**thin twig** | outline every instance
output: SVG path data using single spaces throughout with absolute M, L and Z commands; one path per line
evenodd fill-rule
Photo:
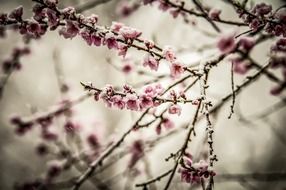
M 232 61 L 231 68 L 231 82 L 232 98 L 232 103 L 230 107 L 230 115 L 228 117 L 229 120 L 234 112 L 235 97 L 234 88 L 234 64 Z

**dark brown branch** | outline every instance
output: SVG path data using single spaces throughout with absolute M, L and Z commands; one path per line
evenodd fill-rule
M 192 134 L 195 130 L 195 125 L 197 121 L 199 112 L 201 106 L 202 100 L 200 99 L 193 119 L 191 125 L 187 134 L 183 145 L 181 149 L 180 155 L 176 161 L 171 173 L 170 177 L 169 177 L 167 182 L 164 188 L 164 190 L 168 190 L 171 183 L 173 179 L 178 166 L 181 159 L 185 153 L 186 149 L 187 149 L 190 138 Z
M 234 108 L 235 100 L 236 96 L 235 98 L 234 87 L 234 63 L 232 63 L 231 66 L 231 82 L 232 98 L 232 103 L 230 107 L 230 116 L 229 114 L 228 118 L 229 120 L 234 112 Z
M 167 172 L 165 172 L 157 177 L 153 179 L 147 181 L 143 183 L 136 184 L 135 186 L 138 187 L 146 187 L 146 186 L 161 180 L 163 178 L 169 175 L 173 170 L 174 169 L 172 169 L 168 170 Z
M 99 5 L 107 3 L 112 0 L 90 0 L 90 1 L 85 3 L 81 5 L 76 6 L 75 8 L 78 13 L 81 13 L 90 9 L 94 8 Z

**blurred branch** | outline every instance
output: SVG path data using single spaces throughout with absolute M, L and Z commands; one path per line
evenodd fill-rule
M 104 4 L 109 2 L 112 0 L 91 0 L 87 2 L 85 2 L 85 3 L 81 5 L 75 6 L 76 11 L 79 13 L 81 13 L 88 10 L 96 7 L 102 4 Z

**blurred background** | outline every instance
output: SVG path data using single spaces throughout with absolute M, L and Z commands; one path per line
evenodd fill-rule
M 73 100 L 85 93 L 79 82 L 90 82 L 95 86 L 101 88 L 108 84 L 119 86 L 127 83 L 140 89 L 145 82 L 168 73 L 168 68 L 163 65 L 159 72 L 150 72 L 142 66 L 144 54 L 133 50 L 129 51 L 126 60 L 118 57 L 116 52 L 109 50 L 105 47 L 89 47 L 79 36 L 69 41 L 60 36 L 57 31 L 50 31 L 39 40 L 34 40 L 29 43 L 31 54 L 21 58 L 22 68 L 19 72 L 13 72 L 6 85 L 0 103 L 0 189 L 6 190 L 13 189 L 14 183 L 21 183 L 44 176 L 50 161 L 55 159 L 53 154 L 43 157 L 37 155 L 35 150 L 38 145 L 43 142 L 36 127 L 29 133 L 22 136 L 15 135 L 15 128 L 10 123 L 10 118 L 15 115 L 24 116 L 29 116 L 39 112 L 44 112 L 65 100 Z M 231 119 L 227 118 L 230 111 L 230 103 L 226 104 L 212 119 L 215 127 L 214 142 L 214 149 L 219 161 L 215 163 L 215 170 L 218 174 L 214 189 L 232 189 L 236 190 L 249 189 L 271 189 L 275 190 L 286 189 L 285 175 L 281 178 L 272 180 L 261 178 L 256 179 L 252 175 L 228 178 L 219 175 L 226 174 L 280 173 L 285 174 L 286 164 L 286 156 L 285 147 L 286 143 L 285 122 L 285 110 L 282 102 L 280 110 L 272 110 L 265 117 L 255 117 L 282 99 L 278 97 L 271 96 L 269 91 L 274 84 L 263 76 L 256 82 L 245 89 L 236 99 L 235 112 Z M 98 14 L 100 25 L 110 26 L 112 21 L 117 21 L 138 29 L 143 32 L 143 37 L 154 41 L 162 47 L 170 44 L 178 49 L 178 58 L 183 62 L 190 65 L 218 52 L 216 48 L 217 35 L 205 20 L 193 18 L 190 19 L 198 25 L 186 24 L 181 18 L 173 19 L 170 14 L 162 12 L 155 6 L 142 6 L 125 17 L 123 9 L 126 3 L 132 5 L 135 1 L 112 0 L 85 11 L 83 15 Z M 73 115 L 69 118 L 79 126 L 80 134 L 73 138 L 67 134 L 64 129 L 65 118 L 59 118 L 52 126 L 53 131 L 58 134 L 58 139 L 75 153 L 87 148 L 86 136 L 94 132 L 101 143 L 105 144 L 119 137 L 124 131 L 130 127 L 140 114 L 126 110 L 109 109 L 101 102 L 95 102 L 91 97 L 71 108 Z M 182 145 L 186 130 L 182 130 L 174 135 L 164 139 L 145 155 L 143 160 L 136 165 L 140 174 L 125 173 L 130 157 L 129 154 L 96 177 L 110 189 L 135 189 L 134 184 L 145 181 L 157 176 L 173 165 L 172 161 L 166 162 L 165 158 L 178 149 Z M 230 65 L 228 61 L 224 61 L 220 66 L 213 69 L 210 76 L 209 96 L 215 103 L 231 91 L 230 74 Z M 15 46 L 24 46 L 21 36 L 15 32 L 9 31 L 7 37 L 0 39 L 0 61 L 5 60 L 11 53 Z M 0 12 L 8 12 L 21 4 L 24 8 L 24 17 L 30 17 L 33 3 L 28 0 L 0 0 Z M 131 145 L 134 140 L 141 139 L 158 139 L 154 126 L 134 133 L 124 142 L 124 146 L 119 151 Z M 197 158 L 205 147 L 203 145 L 205 131 L 204 122 L 200 122 L 197 128 L 198 134 L 192 143 L 190 150 Z M 271 45 L 274 41 L 269 40 L 256 47 L 252 53 L 252 57 L 261 65 L 265 64 Z M 194 107 L 184 104 L 182 116 L 170 116 L 175 124 L 175 128 L 179 128 L 193 117 Z M 232 8 L 223 1 L 205 1 L 209 6 L 222 9 L 222 17 L 229 19 L 238 19 Z M 60 7 L 83 5 L 88 2 L 81 0 L 60 0 Z M 178 173 L 171 189 L 191 189 L 190 185 L 181 182 Z M 81 189 L 106 189 L 106 187 L 87 182 Z M 246 30 L 230 26 L 220 25 L 224 32 L 241 31 Z M 67 179 L 72 176 L 76 176 L 81 173 L 73 168 L 68 174 L 64 174 L 59 179 Z M 199 93 L 199 86 L 195 86 L 188 94 L 192 97 L 197 97 Z M 281 6 L 285 1 L 274 0 L 266 2 L 276 7 Z M 127 74 L 122 73 L 122 68 L 127 64 L 131 65 L 132 71 Z M 240 84 L 245 76 L 235 74 L 235 84 Z M 49 147 L 53 150 L 57 150 L 59 142 L 48 142 Z M 170 79 L 163 79 L 162 84 L 166 87 L 174 81 Z M 156 184 L 159 190 L 165 183 L 164 179 Z M 62 93 L 60 89 L 64 85 L 68 87 L 68 92 Z M 145 76 L 137 73 L 142 70 L 146 71 L 149 75 Z M 162 136 L 170 131 L 163 131 Z M 195 190 L 200 186 L 193 186 Z

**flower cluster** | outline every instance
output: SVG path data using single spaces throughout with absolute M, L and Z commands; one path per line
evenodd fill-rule
M 149 108 L 160 105 L 161 101 L 156 97 L 161 95 L 163 91 L 163 89 L 161 85 L 149 86 L 146 87 L 142 93 L 138 95 L 133 88 L 127 85 L 123 85 L 123 91 L 121 92 L 115 91 L 114 87 L 110 85 L 106 85 L 102 90 L 94 88 L 89 86 L 84 86 L 88 90 L 93 90 L 95 91 L 94 96 L 95 96 L 95 100 L 99 100 L 99 99 L 103 100 L 108 107 L 114 107 L 122 110 L 126 108 L 127 109 L 135 111 L 141 111 L 146 109 Z
M 234 72 L 239 74 L 243 75 L 247 73 L 251 67 L 251 65 L 248 60 L 244 58 L 239 55 L 231 59 L 232 65 L 233 63 L 233 68 Z
M 51 131 L 50 128 L 52 125 L 54 119 L 62 115 L 67 115 L 69 116 L 73 113 L 68 105 L 70 105 L 73 103 L 68 101 L 62 103 L 54 110 L 49 113 L 42 116 L 41 115 L 34 118 L 27 119 L 23 119 L 19 116 L 15 116 L 11 118 L 11 123 L 16 126 L 16 134 L 21 135 L 23 135 L 32 129 L 34 125 L 40 125 L 41 127 L 41 135 L 44 140 L 52 141 L 57 139 L 57 134 Z M 69 121 L 67 121 L 67 122 L 64 126 L 65 131 L 69 133 L 74 133 L 76 129 L 77 130 L 78 126 L 75 125 Z
M 111 49 L 117 49 L 120 55 L 125 56 L 128 49 L 132 44 L 134 40 L 138 38 L 142 33 L 136 29 L 126 26 L 121 23 L 113 22 L 110 28 L 104 27 L 97 25 L 98 20 L 98 16 L 93 14 L 91 16 L 87 17 L 77 13 L 75 9 L 71 7 L 60 9 L 57 6 L 57 1 L 50 2 L 40 0 L 34 5 L 33 10 L 34 15 L 32 19 L 23 19 L 23 7 L 19 7 L 15 9 L 9 14 L 0 14 L 0 25 L 3 26 L 11 24 L 14 24 L 17 30 L 23 35 L 35 38 L 38 38 L 45 34 L 47 30 L 55 30 L 59 28 L 58 33 L 66 39 L 71 39 L 77 36 L 81 36 L 86 41 L 88 45 L 92 45 L 99 46 L 104 45 Z
M 281 69 L 284 83 L 276 86 L 271 90 L 271 94 L 276 95 L 278 95 L 285 89 L 286 85 L 286 39 L 284 38 L 282 38 L 278 40 L 277 41 L 271 48 L 271 58 L 270 60 L 272 68 L 277 69 Z
M 169 130 L 173 128 L 174 128 L 175 125 L 173 121 L 168 118 L 164 117 L 163 117 L 159 125 L 157 125 L 155 129 L 158 136 L 159 135 L 160 135 L 162 131 L 162 128 L 166 129 L 164 130 Z
M 134 12 L 140 7 L 140 3 L 136 1 L 131 3 L 129 1 L 125 0 L 124 1 L 120 1 L 120 3 L 118 5 L 116 10 L 117 14 L 123 17 L 127 17 L 131 15 Z
M 2 69 L 5 74 L 7 74 L 13 71 L 14 70 L 20 70 L 22 66 L 20 62 L 20 58 L 23 56 L 28 55 L 30 53 L 30 49 L 28 47 L 18 48 L 19 47 L 15 48 L 14 49 L 12 53 L 11 57 L 3 61 L 2 65 Z
M 204 179 L 209 178 L 207 177 L 212 176 L 216 175 L 209 167 L 209 165 L 206 161 L 202 160 L 196 163 L 193 163 L 192 159 L 192 155 L 186 153 L 182 159 L 180 163 L 181 167 L 180 167 L 178 172 L 181 174 L 181 181 L 188 183 L 201 183 L 201 180 Z
M 229 34 L 226 34 L 220 37 L 217 43 L 217 47 L 220 51 L 220 52 L 224 54 L 228 54 L 234 51 L 236 47 L 235 36 L 235 34 L 233 33 Z
M 282 9 L 277 12 L 273 13 L 272 10 L 272 6 L 265 3 L 257 3 L 250 11 L 250 12 L 246 11 L 242 8 L 238 8 L 237 11 L 239 15 L 240 19 L 241 17 L 245 23 L 249 25 L 250 28 L 254 31 L 256 31 L 263 28 L 269 33 L 274 35 L 279 36 L 283 35 L 285 38 L 286 34 L 285 13 L 285 9 Z
M 220 18 L 221 10 L 213 8 L 214 9 L 211 9 L 208 13 L 208 17 L 212 19 L 213 20 L 220 20 Z
M 173 18 L 177 18 L 179 15 L 183 17 L 186 22 L 188 21 L 186 17 L 186 14 L 180 9 L 184 6 L 184 2 L 180 0 L 177 0 L 176 3 L 181 5 L 176 5 L 175 6 L 169 2 L 164 0 L 143 0 L 143 4 L 146 5 L 150 5 L 156 3 L 158 4 L 158 8 L 163 11 L 169 11 Z
M 169 60 L 170 66 L 170 72 L 172 77 L 174 78 L 178 78 L 183 74 L 185 70 L 185 66 L 177 60 L 177 58 L 174 52 L 174 49 L 170 46 L 165 46 L 163 50 L 163 56 L 168 62 Z
M 182 64 L 177 60 L 173 50 L 169 45 L 162 49 L 156 46 L 152 41 L 139 38 L 142 34 L 139 30 L 124 25 L 123 23 L 113 22 L 110 27 L 103 27 L 97 24 L 98 22 L 98 16 L 93 14 L 91 16 L 87 17 L 77 13 L 75 9 L 71 7 L 60 9 L 57 6 L 57 1 L 51 2 L 40 0 L 33 6 L 33 12 L 34 14 L 32 19 L 22 19 L 23 12 L 23 8 L 21 7 L 14 9 L 9 15 L 5 14 L 1 14 L 0 25 L 7 25 L 12 23 L 15 24 L 16 29 L 23 35 L 33 38 L 39 38 L 46 33 L 47 30 L 54 30 L 58 29 L 58 34 L 67 39 L 72 39 L 78 36 L 82 38 L 89 46 L 105 46 L 109 49 L 113 49 L 117 51 L 119 56 L 125 57 L 129 48 L 134 47 L 140 51 L 144 51 L 148 53 L 143 62 L 143 66 L 147 66 L 151 69 L 157 71 L 159 66 L 159 62 L 161 59 L 165 59 L 170 62 L 170 66 L 171 76 L 178 79 L 185 69 L 183 64 Z M 127 72 L 131 68 L 124 68 Z M 162 5 L 165 5 L 162 0 Z M 137 45 L 138 42 L 141 45 Z
M 99 146 L 101 146 L 98 138 L 96 134 L 89 134 L 87 137 L 87 142 L 90 147 L 95 150 L 99 148 L 101 147 Z
M 135 140 L 130 148 L 131 157 L 129 162 L 128 164 L 128 168 L 133 168 L 140 158 L 143 156 L 144 152 L 144 144 L 142 140 L 136 140 L 136 142 Z
M 221 53 L 226 55 L 238 51 L 244 54 L 248 54 L 253 47 L 254 47 L 256 40 L 252 37 L 242 37 L 237 41 L 235 40 L 235 36 L 232 32 L 231 34 L 227 34 L 220 37 L 217 44 L 217 48 L 219 49 Z M 244 55 L 237 55 L 233 58 L 231 58 L 231 62 L 233 63 L 234 67 L 234 72 L 241 74 L 246 74 L 247 72 L 251 67 L 251 65 Z

